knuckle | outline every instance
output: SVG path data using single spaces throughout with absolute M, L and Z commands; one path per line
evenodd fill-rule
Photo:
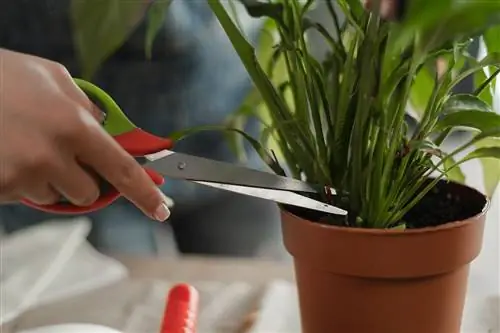
M 63 65 L 57 62 L 51 62 L 49 66 L 50 66 L 49 69 L 54 78 L 58 79 L 59 80 L 70 80 L 71 76 L 67 68 Z
M 90 127 L 87 122 L 83 120 L 78 109 L 74 104 L 70 103 L 64 103 L 61 107 L 70 112 L 64 112 L 61 116 L 61 124 L 64 124 L 64 126 L 58 126 L 57 129 L 58 133 L 58 137 L 67 140 L 77 140 L 81 138 L 85 138 L 89 133 Z

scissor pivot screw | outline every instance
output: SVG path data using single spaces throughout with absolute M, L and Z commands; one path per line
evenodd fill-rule
M 179 162 L 177 168 L 180 170 L 184 170 L 186 167 L 187 166 L 185 162 Z

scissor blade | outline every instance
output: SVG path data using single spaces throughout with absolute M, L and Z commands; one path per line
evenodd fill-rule
M 301 192 L 318 193 L 318 188 L 305 182 L 295 179 L 281 176 L 267 172 L 247 168 L 230 163 L 222 162 L 167 150 L 145 156 L 147 161 L 143 166 L 153 169 L 164 176 L 168 177 L 193 181 L 201 181 L 213 183 L 236 185 L 266 189 L 274 189 L 295 192 Z
M 245 195 L 246 195 L 290 205 L 301 207 L 332 214 L 341 215 L 347 215 L 347 211 L 295 193 L 283 190 L 269 189 L 226 184 L 201 181 L 193 181 L 196 183 Z

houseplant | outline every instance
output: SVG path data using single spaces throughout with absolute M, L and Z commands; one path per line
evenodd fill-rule
M 264 101 L 270 119 L 262 134 L 273 139 L 286 166 L 282 166 L 275 156 L 253 142 L 274 171 L 328 186 L 337 190 L 336 196 L 325 190 L 322 200 L 341 206 L 350 212 L 347 218 L 321 215 L 282 206 L 284 243 L 294 258 L 301 310 L 303 332 L 450 332 L 459 333 L 466 288 L 469 263 L 479 254 L 488 199 L 479 192 L 460 184 L 465 179 L 458 166 L 471 159 L 480 158 L 485 162 L 500 157 L 500 115 L 492 111 L 490 88 L 494 87 L 500 59 L 497 40 L 500 3 L 453 1 L 430 2 L 425 0 L 408 2 L 399 22 L 391 22 L 379 17 L 377 2 L 371 2 L 372 12 L 365 11 L 360 1 L 338 0 L 347 22 L 340 25 L 334 9 L 330 10 L 339 38 L 332 37 L 327 30 L 306 16 L 314 1 L 287 0 L 264 3 L 246 1 L 250 15 L 270 18 L 279 33 L 270 68 L 259 64 L 253 50 L 218 0 L 208 0 Z M 418 100 L 418 86 L 426 75 L 431 77 L 429 96 L 425 98 L 419 125 L 411 132 L 403 118 L 407 105 Z M 311 56 L 304 32 L 313 28 L 324 36 L 332 53 L 321 63 Z M 449 153 L 441 148 L 444 141 L 456 128 L 472 128 L 473 137 Z M 488 48 L 488 55 L 479 61 L 467 53 L 470 37 L 482 36 Z M 468 94 L 452 94 L 452 87 L 470 75 L 477 75 L 477 90 Z M 273 68 L 281 62 L 285 67 L 285 78 L 273 77 Z M 499 181 L 491 176 L 487 186 L 491 195 Z M 499 173 L 494 163 L 486 172 Z
M 371 1 L 371 12 L 365 11 L 359 0 L 337 0 L 347 20 L 340 24 L 335 10 L 330 10 L 338 38 L 306 16 L 316 1 L 283 0 L 266 3 L 243 1 L 252 16 L 268 18 L 265 26 L 271 26 L 278 35 L 269 63 L 262 63 L 218 0 L 207 0 L 235 48 L 260 94 L 252 103 L 266 105 L 258 114 L 246 108 L 242 116 L 265 116 L 262 141 L 247 137 L 274 171 L 337 189 L 336 196 L 327 190 L 319 197 L 349 210 L 349 217 L 325 216 L 281 206 L 285 246 L 294 256 L 304 332 L 459 333 L 469 263 L 479 254 L 488 199 L 482 194 L 461 184 L 465 181 L 459 165 L 470 159 L 478 158 L 484 166 L 488 194 L 492 195 L 497 184 L 500 168 L 494 158 L 500 158 L 500 116 L 492 111 L 492 91 L 500 62 L 498 37 L 500 3 L 450 0 L 416 0 L 407 3 L 397 22 L 387 21 L 378 15 L 378 2 Z M 324 36 L 331 52 L 322 63 L 311 57 L 305 30 L 315 30 Z M 470 129 L 473 136 L 464 144 L 450 152 L 442 149 L 443 142 L 455 129 L 464 127 Z M 467 53 L 469 38 L 482 36 L 488 50 L 487 56 L 479 61 Z M 452 94 L 452 87 L 470 74 L 476 79 L 476 91 L 466 94 Z M 405 109 L 409 103 L 420 113 L 420 125 L 410 132 L 404 120 Z M 264 146 L 268 138 L 272 138 L 273 153 Z

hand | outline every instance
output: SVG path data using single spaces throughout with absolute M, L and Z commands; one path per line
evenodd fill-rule
M 0 49 L 0 203 L 13 202 L 25 198 L 42 205 L 55 203 L 63 196 L 76 205 L 87 206 L 93 203 L 99 196 L 99 189 L 90 169 L 104 178 L 147 215 L 155 220 L 164 221 L 170 214 L 165 202 L 164 196 L 138 163 L 116 143 L 114 139 L 105 132 L 98 121 L 102 114 L 76 85 L 68 72 L 62 65 L 42 58 Z

